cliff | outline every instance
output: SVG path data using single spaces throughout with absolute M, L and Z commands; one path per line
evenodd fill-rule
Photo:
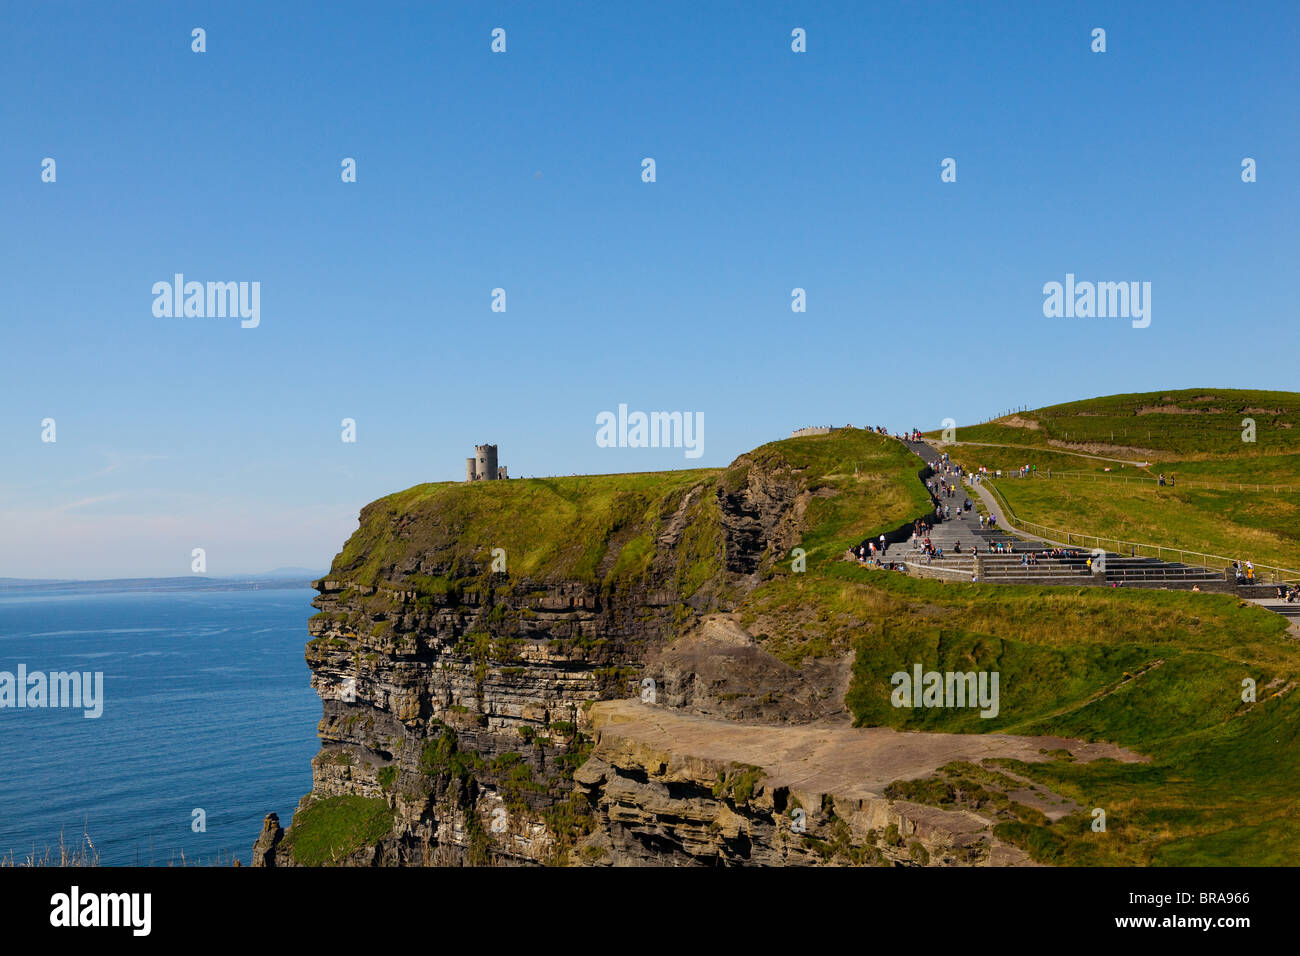
M 363 508 L 359 526 L 320 582 L 306 655 L 323 708 L 312 786 L 281 839 L 269 820 L 256 854 L 263 865 L 648 861 L 654 857 L 654 840 L 592 838 L 606 824 L 592 771 L 575 782 L 574 774 L 592 755 L 596 701 L 635 698 L 653 706 L 736 720 L 777 723 L 847 718 L 842 703 L 849 676 L 847 646 L 823 659 L 783 659 L 765 649 L 729 614 L 766 580 L 791 572 L 790 551 L 801 545 L 812 563 L 832 561 L 846 544 L 898 525 L 924 506 L 914 458 L 897 442 L 866 432 L 842 429 L 831 436 L 779 441 L 742 457 L 725 469 L 484 483 L 421 485 Z
M 306 657 L 323 706 L 312 784 L 286 831 L 270 816 L 253 852 L 257 865 L 990 865 L 1027 863 L 1127 865 L 1195 859 L 1221 863 L 1238 838 L 1270 860 L 1290 845 L 1261 835 L 1289 810 L 1297 657 L 1282 618 L 1230 597 L 1145 590 L 948 584 L 863 568 L 841 559 L 846 546 L 894 530 L 929 507 L 914 455 L 897 442 L 867 432 L 845 429 L 764 445 L 724 469 L 415 487 L 370 504 L 318 589 Z M 920 664 L 939 673 L 1000 674 L 998 707 L 898 706 L 890 676 Z M 1205 800 L 1232 801 L 1235 810 L 1207 830 L 1196 822 Z M 1249 799 L 1239 796 L 1244 759 L 1277 771 L 1251 777 Z M 1258 702 L 1240 694 L 1247 676 L 1262 689 Z

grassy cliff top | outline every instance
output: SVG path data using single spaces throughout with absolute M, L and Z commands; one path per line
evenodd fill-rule
M 925 509 L 926 496 L 915 476 L 922 463 L 899 442 L 864 430 L 844 429 L 828 434 L 772 442 L 738 458 L 728 468 L 508 480 L 499 482 L 422 484 L 382 498 L 361 510 L 360 525 L 332 564 L 330 577 L 365 584 L 436 590 L 447 580 L 477 574 L 490 565 L 494 548 L 504 549 L 509 575 L 535 581 L 573 581 L 608 584 L 644 573 L 654 558 L 656 540 L 672 528 L 685 532 L 677 563 L 680 580 L 688 594 L 721 567 L 723 544 L 719 495 L 740 495 L 748 489 L 777 485 L 809 492 L 804 545 L 811 557 L 829 557 L 868 535 L 896 526 Z
M 645 536 L 674 515 L 690 491 L 713 484 L 722 472 L 718 468 L 666 472 L 521 479 L 494 482 L 422 484 L 382 498 L 362 509 L 359 527 L 333 562 L 331 575 L 366 584 L 399 583 L 404 576 L 418 573 L 412 562 L 438 568 L 451 577 L 474 573 L 474 569 L 491 563 L 493 549 L 504 549 L 509 573 L 536 579 L 594 580 L 612 541 L 643 548 Z
M 1300 393 L 1226 389 L 1190 389 L 1109 396 L 1013 414 L 988 424 L 956 429 L 957 444 L 948 446 L 954 459 L 965 466 L 1013 471 L 1026 464 L 1036 467 L 1035 479 L 1045 479 L 1050 468 L 1054 480 L 1003 479 L 995 485 L 1017 518 L 1062 530 L 1179 548 L 1288 568 L 1300 568 Z M 1162 473 L 1176 484 L 1160 486 L 1156 478 Z M 1246 419 L 1254 421 L 1253 438 L 1247 427 Z
M 1002 443 L 1031 448 L 1077 450 L 1135 460 L 1192 459 L 1219 456 L 1238 458 L 1300 453 L 1300 392 L 1197 388 L 1124 394 L 1082 400 L 1009 415 L 985 424 L 957 428 L 958 441 Z M 1256 441 L 1243 442 L 1244 418 L 1255 420 Z M 941 433 L 937 430 L 928 434 L 938 439 Z

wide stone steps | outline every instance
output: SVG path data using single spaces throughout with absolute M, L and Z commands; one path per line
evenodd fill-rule
M 1233 586 L 1220 571 L 1146 557 L 1106 553 L 1103 571 L 1094 572 L 1087 563 L 1094 553 L 1086 549 L 1071 549 L 1077 553 L 1066 556 L 1050 556 L 1053 546 L 1037 541 L 1020 539 L 1010 532 L 980 527 L 976 513 L 955 514 L 956 505 L 977 495 L 953 473 L 938 471 L 935 478 L 958 487 L 954 498 L 940 495 L 939 502 L 954 509 L 950 518 L 929 517 L 934 526 L 927 535 L 932 545 L 943 550 L 943 558 L 929 558 L 909 542 L 892 546 L 885 559 L 906 562 L 924 573 L 955 578 L 959 573 L 974 574 L 977 566 L 971 548 L 979 551 L 978 574 L 981 581 L 1002 583 L 1114 585 L 1132 587 L 1168 587 L 1186 589 L 1197 586 L 1205 590 L 1232 590 Z M 932 467 L 938 462 L 938 453 L 927 444 L 910 445 Z M 1039 555 L 1037 564 L 1027 565 L 1022 561 L 1026 551 Z M 989 551 L 990 545 L 999 546 L 1001 550 Z M 1300 616 L 1300 604 L 1296 605 L 1296 616 Z M 960 544 L 960 553 L 953 552 Z

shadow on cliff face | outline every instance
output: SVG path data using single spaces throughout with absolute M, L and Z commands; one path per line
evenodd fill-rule
M 593 745 L 587 708 L 600 700 L 638 697 L 646 678 L 656 681 L 662 706 L 699 715 L 760 725 L 849 724 L 844 701 L 851 674 L 851 646 L 824 639 L 824 625 L 801 610 L 776 642 L 751 636 L 736 617 L 757 588 L 806 569 L 816 578 L 851 542 L 897 524 L 924 504 L 912 454 L 897 443 L 864 431 L 846 428 L 837 434 L 770 443 L 719 469 L 413 487 L 371 503 L 318 588 L 306 657 L 324 707 L 312 786 L 281 841 L 270 827 L 256 857 L 274 865 L 594 862 L 599 854 L 583 840 L 600 821 L 573 784 Z M 820 635 L 816 648 L 792 647 L 786 631 Z M 728 836 L 728 854 L 745 857 L 748 837 Z
M 696 628 L 674 642 L 649 652 L 644 671 L 658 683 L 660 701 L 669 707 L 687 710 L 701 715 L 737 720 L 779 723 L 803 723 L 817 720 L 852 721 L 844 705 L 844 694 L 851 678 L 852 652 L 825 659 L 807 659 L 799 670 L 763 649 L 730 613 L 707 615 Z

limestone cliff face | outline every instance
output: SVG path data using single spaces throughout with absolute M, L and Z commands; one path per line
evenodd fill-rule
M 595 823 L 577 851 L 585 862 L 615 865 L 758 866 L 877 865 L 999 866 L 1028 864 L 1026 854 L 994 835 L 1010 801 L 989 794 L 997 775 L 975 768 L 974 762 L 990 756 L 1042 761 L 1042 738 L 982 735 L 906 734 L 886 728 L 853 728 L 845 722 L 823 721 L 798 725 L 738 723 L 635 700 L 605 701 L 590 708 L 596 746 L 574 776 L 575 790 L 594 811 Z M 1016 796 L 1058 816 L 1073 808 L 1066 802 L 1011 776 L 1001 782 L 1019 790 Z M 1076 759 L 1131 758 L 1117 749 L 1052 738 L 1051 744 L 1071 748 Z M 890 783 L 896 774 L 935 781 L 928 787 Z M 909 800 L 911 792 L 934 800 L 941 786 L 943 806 Z M 962 778 L 964 766 L 983 782 Z M 956 788 L 936 782 L 956 780 Z
M 793 865 L 984 864 L 1013 861 L 991 834 L 994 819 L 960 808 L 928 807 L 885 796 L 888 776 L 861 787 L 859 743 L 843 703 L 852 661 L 847 648 L 806 660 L 779 659 L 742 626 L 740 608 L 814 528 L 827 563 L 837 557 L 843 536 L 896 526 L 925 500 L 897 490 L 914 482 L 915 461 L 877 436 L 848 432 L 764 446 L 722 470 L 420 486 L 370 504 L 318 589 L 306 657 L 323 707 L 312 785 L 286 831 L 270 816 L 254 850 L 254 865 Z M 874 455 L 893 470 L 872 472 L 858 467 Z M 924 770 L 959 759 L 947 747 Z M 839 768 L 840 776 L 806 772 L 806 766 Z
M 730 470 L 675 473 L 662 487 L 620 475 L 590 480 L 575 508 L 563 479 L 554 482 L 554 494 L 533 493 L 525 526 L 512 528 L 492 512 L 503 496 L 534 482 L 429 486 L 376 502 L 362 511 L 360 528 L 320 582 L 306 655 L 324 711 L 318 730 L 323 746 L 313 762 L 313 784 L 283 841 L 258 847 L 273 866 L 307 862 L 407 864 L 563 861 L 595 818 L 572 802 L 572 775 L 591 749 L 586 706 L 596 700 L 639 695 L 646 658 L 708 613 L 737 600 L 797 538 L 808 493 L 804 477 L 791 468 L 750 468 L 743 458 Z M 324 858 L 308 849 L 317 827 L 307 809 L 331 812 L 352 797 L 391 812 L 392 833 L 354 848 L 345 839 Z
M 1029 862 L 1022 852 L 992 837 L 995 820 L 969 811 L 938 808 L 876 795 L 851 797 L 819 790 L 769 784 L 761 768 L 654 748 L 619 736 L 615 728 L 602 733 L 595 752 L 575 773 L 576 790 L 594 807 L 597 823 L 580 848 L 583 860 L 601 865 L 768 866 L 907 866 L 919 864 L 945 866 L 1019 865 Z

